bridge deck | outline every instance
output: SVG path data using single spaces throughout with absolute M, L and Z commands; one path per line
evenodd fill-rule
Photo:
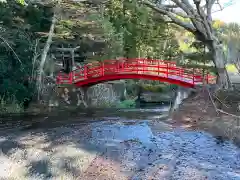
M 104 60 L 106 61 L 91 64 L 87 64 L 83 66 L 77 68 L 69 74 L 59 73 L 57 80 L 57 84 L 75 84 L 78 86 L 83 86 L 95 84 L 106 81 L 116 80 L 123 79 L 142 79 L 157 80 L 176 84 L 191 87 L 204 83 L 202 82 L 208 83 L 216 78 L 211 76 L 207 73 L 200 69 L 184 68 L 177 66 L 175 62 L 158 60 L 140 59 L 122 59 L 120 60 Z

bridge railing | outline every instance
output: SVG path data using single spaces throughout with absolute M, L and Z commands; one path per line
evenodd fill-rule
M 178 67 L 175 62 L 159 60 L 146 59 L 142 58 L 136 59 L 127 59 L 124 58 L 116 60 L 106 60 L 102 62 L 90 63 L 78 68 L 69 74 L 60 73 L 57 78 L 57 84 L 72 84 L 76 82 L 82 81 L 93 78 L 110 75 L 117 74 L 142 74 L 146 75 L 159 76 L 167 78 L 178 78 L 179 80 L 183 79 L 193 84 L 204 83 L 202 82 L 209 83 L 209 77 L 208 72 L 202 72 L 201 70 L 192 68 L 186 68 Z

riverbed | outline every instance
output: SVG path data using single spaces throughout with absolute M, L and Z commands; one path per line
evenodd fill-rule
M 208 133 L 186 129 L 180 127 L 172 126 L 168 117 L 168 113 L 169 107 L 161 106 L 152 108 L 121 110 L 98 112 L 93 113 L 90 117 L 77 115 L 70 117 L 55 118 L 55 123 L 49 121 L 47 116 L 45 122 L 36 126 L 26 126 L 27 123 L 21 123 L 24 119 L 18 121 L 16 128 L 13 123 L 8 126 L 8 130 L 4 130 L 3 125 L 0 129 L 0 145 L 1 149 L 0 158 L 0 179 L 7 179 L 12 180 L 18 179 L 41 180 L 45 179 L 88 180 L 165 180 L 201 180 L 205 179 L 214 180 L 236 180 L 240 179 L 240 150 L 230 142 L 226 141 L 221 142 Z

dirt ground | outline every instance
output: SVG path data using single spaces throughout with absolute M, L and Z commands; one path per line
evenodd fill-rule
M 223 116 L 217 115 L 209 100 L 206 92 L 201 91 L 185 100 L 178 110 L 173 113 L 173 124 L 168 124 L 168 111 L 152 109 L 151 111 L 128 111 L 124 110 L 111 112 L 111 109 L 102 112 L 60 111 L 43 116 L 33 118 L 33 116 L 11 117 L 13 119 L 4 118 L 0 119 L 0 179 L 13 180 L 46 180 L 50 179 L 63 180 L 149 180 L 187 180 L 191 179 L 200 180 L 206 179 L 213 180 L 218 180 L 239 179 L 240 175 L 240 150 L 230 142 L 226 141 L 218 142 L 218 140 L 210 134 L 203 131 L 198 131 L 198 129 L 203 129 L 222 137 L 237 137 L 237 126 L 232 123 L 238 122 L 230 116 Z M 164 117 L 161 121 L 159 116 L 164 116 Z M 229 133 L 224 136 L 225 132 Z M 182 128 L 178 126 L 186 126 Z
M 239 179 L 240 175 L 240 154 L 239 149 L 230 142 L 218 143 L 214 137 L 206 132 L 185 130 L 184 128 L 174 128 L 170 125 L 151 121 L 141 120 L 108 118 L 109 120 L 90 123 L 72 122 L 65 126 L 49 127 L 27 130 L 13 129 L 12 133 L 0 129 L 0 179 L 3 180 L 72 180 L 190 180 L 224 180 Z
M 217 113 L 215 108 L 209 97 L 209 92 L 205 89 L 197 89 L 197 91 L 188 98 L 184 100 L 178 109 L 172 113 L 171 117 L 172 123 L 177 125 L 183 126 L 187 128 L 195 129 L 204 130 L 211 133 L 215 135 L 220 139 L 225 140 L 223 139 L 228 139 L 233 141 L 238 145 L 240 145 L 240 113 L 238 107 L 238 102 L 240 102 L 240 99 L 238 99 L 238 92 L 222 92 L 214 93 L 217 97 L 212 96 L 217 108 L 219 108 L 228 113 L 232 114 L 234 115 L 229 115 L 222 113 Z

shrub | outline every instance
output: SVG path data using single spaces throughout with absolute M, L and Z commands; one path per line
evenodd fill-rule
M 0 114 L 13 113 L 18 113 L 23 112 L 23 108 L 22 104 L 19 104 L 16 99 L 16 98 L 13 97 L 13 98 L 4 99 L 4 97 L 0 97 Z
M 121 102 L 117 105 L 117 108 L 133 108 L 137 105 L 136 104 L 134 100 L 125 100 Z

